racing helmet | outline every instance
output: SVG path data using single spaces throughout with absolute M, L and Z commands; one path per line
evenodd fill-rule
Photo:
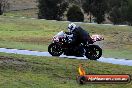
M 72 23 L 71 22 L 68 26 L 68 31 L 71 32 L 75 30 L 76 28 L 76 24 Z

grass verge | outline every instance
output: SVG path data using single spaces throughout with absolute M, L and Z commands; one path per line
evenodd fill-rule
M 127 59 L 132 60 L 132 53 L 131 55 L 132 50 L 122 50 L 116 49 L 118 50 L 114 49 L 116 50 L 109 49 L 105 49 L 104 51 L 103 49 L 103 56 L 105 57 L 109 57 L 107 58 L 112 57 L 118 59 L 118 58 L 123 59 Z
M 125 66 L 109 64 L 94 61 L 84 60 L 66 59 L 67 58 L 62 59 L 54 57 L 51 58 L 47 57 L 42 57 L 30 56 L 20 55 L 10 54 L 0 53 L 0 87 L 3 88 L 88 88 L 86 87 L 93 88 L 131 88 L 132 86 L 132 82 L 127 84 L 92 84 L 80 85 L 76 83 L 76 76 L 78 75 L 78 71 L 77 71 L 79 64 L 83 64 L 84 67 L 88 75 L 90 73 L 99 74 L 128 74 L 132 75 L 132 70 L 131 66 Z
M 42 44 L 32 43 L 18 42 L 11 42 L 13 41 L 9 42 L 5 41 L 0 41 L 0 48 L 4 48 L 2 47 L 6 48 L 19 49 L 31 50 L 38 51 L 47 51 L 48 50 L 47 47 L 48 49 L 48 44 Z
M 0 16 L 0 47 L 8 48 L 27 49 L 41 51 L 47 51 L 47 47 L 50 42 L 52 41 L 52 37 L 57 33 L 60 31 L 66 31 L 67 27 L 67 26 L 69 22 L 58 21 L 44 20 L 21 18 L 15 17 L 11 18 L 6 16 Z M 105 39 L 102 44 L 103 45 L 104 55 L 105 56 L 107 57 L 110 56 L 118 58 L 122 58 L 131 59 L 132 43 L 132 27 L 128 26 L 112 26 L 100 25 L 96 24 L 94 25 L 90 24 L 78 23 L 76 24 L 79 25 L 89 32 L 91 34 L 99 34 L 103 35 Z

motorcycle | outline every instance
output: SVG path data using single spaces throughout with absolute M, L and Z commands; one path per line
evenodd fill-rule
M 52 42 L 48 47 L 48 52 L 53 56 L 59 56 L 63 54 L 67 56 L 77 56 L 81 57 L 79 56 L 83 57 L 86 56 L 87 58 L 91 60 L 95 60 L 99 59 L 102 55 L 102 50 L 98 45 L 90 44 L 85 45 L 85 48 L 84 46 L 81 42 L 81 44 L 77 46 L 71 46 L 70 43 L 72 40 L 73 35 L 71 34 L 66 33 L 62 31 L 60 32 L 56 35 L 53 37 Z M 94 39 L 92 41 L 94 42 L 104 40 L 102 39 L 97 36 L 98 37 L 94 36 L 92 36 L 94 37 L 90 39 Z

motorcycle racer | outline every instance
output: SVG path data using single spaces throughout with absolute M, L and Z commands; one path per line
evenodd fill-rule
M 76 24 L 72 23 L 71 22 L 68 26 L 68 30 L 72 35 L 73 33 L 73 37 L 71 43 L 71 44 L 76 46 L 77 45 L 81 44 L 82 42 L 84 45 L 89 44 L 93 44 L 94 43 L 91 38 L 88 32 L 83 29 L 79 26 L 77 28 Z
M 48 47 L 48 52 L 53 56 L 59 56 L 63 54 L 63 55 L 70 56 L 82 57 L 87 56 L 85 57 L 91 60 L 95 60 L 99 59 L 102 55 L 102 49 L 97 45 L 93 44 L 94 42 L 103 40 L 103 37 L 100 35 L 93 35 L 90 37 L 89 33 L 80 27 L 77 27 L 76 24 L 72 23 L 68 25 L 68 31 L 70 32 L 66 32 L 68 33 L 62 31 L 57 34 L 53 37 L 52 42 Z

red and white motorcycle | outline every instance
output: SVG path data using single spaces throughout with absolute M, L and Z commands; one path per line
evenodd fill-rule
M 81 45 L 74 47 L 76 46 L 70 46 L 69 42 L 73 40 L 72 39 L 73 35 L 69 35 L 66 33 L 62 31 L 60 32 L 56 35 L 54 36 L 52 42 L 48 47 L 48 52 L 53 56 L 59 56 L 63 54 L 69 56 L 79 56 L 80 58 L 80 54 L 83 58 L 85 55 L 88 59 L 92 60 L 96 60 L 99 59 L 102 55 L 102 49 L 97 45 L 91 44 L 87 44 L 84 48 L 83 44 L 79 44 Z M 92 35 L 91 38 L 93 42 L 100 41 L 104 39 L 102 36 L 98 35 Z

